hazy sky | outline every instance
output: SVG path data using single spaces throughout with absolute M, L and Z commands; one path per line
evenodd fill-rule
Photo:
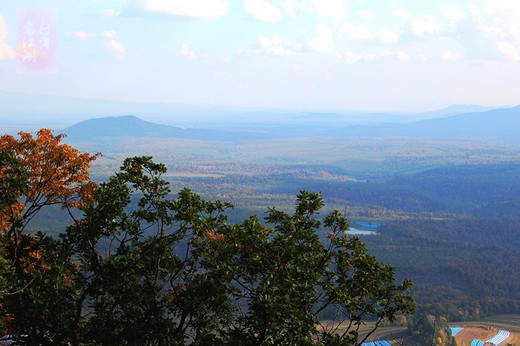
M 0 90 L 121 100 L 313 109 L 404 111 L 430 110 L 458 103 L 489 105 L 520 105 L 520 0 L 445 1 L 439 0 L 88 0 L 0 0 Z M 45 45 L 32 60 L 45 60 L 43 64 L 26 67 L 30 62 L 21 47 Z

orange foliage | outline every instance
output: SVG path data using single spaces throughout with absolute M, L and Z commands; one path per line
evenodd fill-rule
M 9 206 L 4 206 L 3 209 L 0 209 L 0 232 L 1 232 L 6 229 L 8 229 L 11 225 L 11 220 L 21 217 L 21 213 L 25 208 L 26 207 L 22 204 L 17 203 Z M 0 178 L 1 180 L 1 175 Z
M 218 235 L 213 231 L 207 231 L 206 234 L 207 237 L 213 240 L 225 240 L 225 236 L 222 234 L 218 234 Z
M 207 231 L 206 234 L 207 237 L 211 239 L 216 240 L 218 239 L 216 234 L 214 233 L 216 232 L 211 231 Z
M 39 271 L 48 271 L 52 269 L 51 265 L 42 259 L 42 250 L 38 250 L 29 253 L 28 256 L 22 257 L 20 258 L 21 268 L 25 274 L 31 273 Z
M 69 270 L 67 270 L 65 274 L 65 276 L 63 280 L 63 285 L 66 287 L 70 287 L 74 284 L 75 280 L 75 273 Z
M 11 270 L 16 270 L 20 273 L 30 274 L 36 272 L 42 272 L 51 270 L 52 268 L 48 258 L 45 258 L 45 252 L 40 246 L 38 237 L 33 234 L 22 233 L 15 236 L 11 236 L 8 238 L 4 238 L 3 246 L 4 256 L 12 265 Z
M 63 208 L 77 208 L 92 202 L 96 184 L 90 181 L 89 170 L 91 162 L 95 160 L 99 154 L 91 155 L 87 153 L 83 153 L 67 144 L 60 143 L 65 136 L 61 134 L 54 136 L 52 130 L 46 129 L 40 129 L 34 139 L 31 133 L 19 132 L 19 140 L 10 135 L 0 136 L 0 150 L 6 150 L 14 154 L 20 165 L 28 175 L 28 188 L 25 196 L 18 196 L 18 202 L 13 205 L 0 209 L 0 229 L 5 231 L 11 224 L 12 220 L 22 217 L 22 212 L 30 205 L 34 207 L 53 204 L 62 204 Z M 0 180 L 6 174 L 4 170 L 0 170 Z
M 25 274 L 30 273 L 38 271 L 48 271 L 52 269 L 52 266 L 44 259 L 44 255 L 43 251 L 39 248 L 38 243 L 38 239 L 33 234 L 29 235 L 24 233 L 21 236 L 20 243 L 24 244 L 21 249 L 20 253 L 17 255 L 19 256 L 20 268 Z

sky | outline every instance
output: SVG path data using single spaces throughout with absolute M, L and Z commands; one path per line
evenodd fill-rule
M 493 106 L 511 106 L 520 104 L 520 0 L 443 1 L 439 0 L 85 0 L 0 0 L 0 91 L 157 103 L 198 104 L 297 109 L 407 112 L 439 109 L 454 104 L 473 104 Z

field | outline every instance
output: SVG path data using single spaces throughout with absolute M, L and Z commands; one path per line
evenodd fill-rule
M 520 345 L 520 316 L 516 315 L 502 315 L 500 316 L 496 316 L 477 322 L 465 322 L 456 324 L 457 327 L 465 327 L 462 331 L 455 336 L 456 341 L 458 346 L 469 346 L 472 340 L 476 339 L 485 341 L 494 336 L 500 330 L 510 331 L 510 336 L 500 344 L 503 345 L 513 345 L 515 346 Z

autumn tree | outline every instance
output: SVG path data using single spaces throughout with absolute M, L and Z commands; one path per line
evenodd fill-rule
M 64 317 L 70 307 L 66 297 L 72 293 L 67 285 L 71 272 L 77 269 L 72 265 L 70 257 L 56 239 L 27 231 L 28 225 L 43 207 L 58 204 L 72 216 L 71 209 L 90 203 L 96 186 L 89 178 L 89 166 L 96 156 L 83 153 L 67 144 L 61 143 L 63 135 L 53 135 L 52 130 L 42 129 L 36 133 L 36 138 L 30 133 L 19 132 L 19 139 L 9 135 L 0 136 L 0 242 L 4 261 L 8 263 L 7 270 L 1 275 L 5 285 L 1 308 L 4 328 L 11 334 L 24 334 L 27 340 L 52 339 L 59 340 L 55 330 L 64 328 Z
M 98 156 L 83 153 L 69 145 L 61 143 L 64 135 L 53 135 L 53 130 L 43 129 L 36 133 L 36 139 L 31 133 L 19 132 L 20 139 L 9 135 L 0 136 L 0 168 L 0 189 L 3 207 L 0 211 L 0 229 L 10 235 L 15 237 L 22 232 L 35 215 L 45 206 L 59 204 L 65 209 L 69 210 L 92 201 L 92 195 L 96 184 L 90 181 L 89 174 L 90 163 Z

